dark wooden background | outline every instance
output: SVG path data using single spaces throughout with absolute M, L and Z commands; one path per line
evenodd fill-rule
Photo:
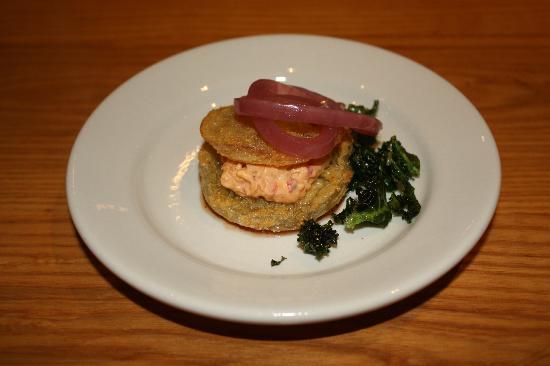
M 550 141 L 550 1 L 207 1 L 196 1 L 1 1 L 0 11 L 0 364 L 137 364 L 234 365 L 283 364 L 292 365 L 387 365 L 445 364 L 550 365 Z M 330 35 L 369 43 L 395 51 L 431 68 L 455 85 L 476 105 L 494 133 L 502 158 L 502 191 L 496 214 L 487 232 L 461 264 L 431 286 L 398 304 L 351 319 L 302 327 L 271 328 L 221 322 L 181 312 L 157 302 L 124 284 L 90 254 L 75 232 L 68 212 L 64 184 L 67 160 L 76 135 L 94 108 L 118 85 L 153 62 L 192 47 L 227 38 L 264 33 L 300 33 Z

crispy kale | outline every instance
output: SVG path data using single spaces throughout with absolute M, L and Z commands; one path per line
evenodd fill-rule
M 332 215 L 333 221 L 337 224 L 344 224 L 347 217 L 351 215 L 355 210 L 355 207 L 357 203 L 357 200 L 351 197 L 347 197 L 346 204 L 344 209 L 340 212 Z
M 369 225 L 373 226 L 384 227 L 391 221 L 392 215 L 391 211 L 387 203 L 386 194 L 385 175 L 382 166 L 382 156 L 375 151 L 370 145 L 365 145 L 355 139 L 354 149 L 349 161 L 354 171 L 354 175 L 349 186 L 350 190 L 355 191 L 357 198 L 348 198 L 346 201 L 346 208 L 341 212 L 333 216 L 336 223 L 345 224 L 346 229 L 353 230 L 359 225 Z
M 397 195 L 394 193 L 391 194 L 388 204 L 392 211 L 394 215 L 400 216 L 410 224 L 412 220 L 420 212 L 421 206 L 416 197 L 414 193 L 414 187 L 408 182 L 402 194 Z
M 380 169 L 381 163 L 380 156 L 372 147 L 372 143 L 369 141 L 361 141 L 358 139 L 365 135 L 354 133 L 354 142 L 353 151 L 349 158 L 349 162 L 354 173 L 351 181 L 348 187 L 350 190 L 354 190 L 363 185 L 364 185 L 367 180 L 372 180 L 372 177 L 379 177 L 382 172 Z
M 287 259 L 287 258 L 283 256 L 282 255 L 280 260 L 277 260 L 271 259 L 271 267 L 280 265 L 283 261 Z
M 380 227 L 385 227 L 392 220 L 392 213 L 387 203 L 385 195 L 386 195 L 383 183 L 376 185 L 370 185 L 367 187 L 357 189 L 358 194 L 356 203 L 354 205 L 354 210 L 344 219 L 345 228 L 349 230 L 353 230 L 359 225 L 366 225 Z
M 303 223 L 298 234 L 299 247 L 307 254 L 311 254 L 315 256 L 317 260 L 321 260 L 323 257 L 328 255 L 330 251 L 330 247 L 335 247 L 337 243 L 338 233 L 332 228 L 333 222 L 329 220 L 326 224 L 321 225 L 310 218 Z
M 374 148 L 376 142 L 375 138 L 354 133 L 354 148 L 349 160 L 354 173 L 348 189 L 355 192 L 356 198 L 347 198 L 346 207 L 339 213 L 333 215 L 334 221 L 339 224 L 344 224 L 347 230 L 354 230 L 358 225 L 384 227 L 392 220 L 392 214 L 400 216 L 409 223 L 417 216 L 420 211 L 421 207 L 415 195 L 413 186 L 409 182 L 420 174 L 420 162 L 417 156 L 406 151 L 399 140 L 394 136 L 387 141 L 382 143 L 378 149 Z M 348 106 L 348 110 L 354 112 L 375 115 L 378 108 L 377 100 L 371 109 L 360 106 Z M 391 193 L 389 201 L 387 197 L 387 193 Z
M 412 180 L 419 175 L 420 169 L 420 162 L 417 156 L 409 153 L 404 149 L 399 140 L 393 135 L 390 140 L 383 143 L 378 150 L 381 160 L 382 168 L 384 172 L 386 188 L 389 191 L 397 190 L 404 191 L 407 184 Z
M 379 105 L 379 101 L 375 100 L 372 107 L 371 108 L 367 108 L 362 105 L 349 104 L 347 108 L 348 111 L 356 113 L 363 114 L 371 116 L 376 116 L 378 109 Z
M 421 206 L 415 195 L 414 187 L 409 182 L 420 174 L 420 162 L 417 156 L 406 151 L 399 140 L 394 136 L 375 149 L 378 144 L 375 137 L 353 132 L 354 140 L 353 151 L 349 159 L 354 174 L 347 189 L 355 194 L 351 197 L 347 198 L 345 208 L 340 212 L 332 215 L 335 223 L 345 225 L 346 230 L 353 230 L 361 226 L 385 227 L 392 219 L 393 215 L 400 216 L 409 223 L 420 213 Z M 328 255 L 331 247 L 335 247 L 338 239 L 338 233 L 332 229 L 333 221 L 321 226 L 313 220 L 308 220 L 303 223 L 298 235 L 299 246 L 305 253 L 314 255 L 319 260 Z M 349 105 L 347 110 L 352 112 L 376 116 L 379 104 L 377 99 L 370 109 L 360 105 Z
M 362 105 L 349 104 L 347 107 L 347 111 L 356 113 L 361 114 L 369 115 L 375 118 L 378 111 L 379 105 L 379 101 L 375 100 L 371 108 L 367 108 Z M 376 137 L 374 136 L 365 135 L 357 133 L 354 133 L 354 140 L 358 143 L 364 146 L 373 146 L 376 142 Z

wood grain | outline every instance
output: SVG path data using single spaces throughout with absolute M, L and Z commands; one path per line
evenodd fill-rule
M 228 365 L 287 364 L 390 365 L 443 364 L 550 365 L 550 119 L 550 4 L 546 1 L 415 1 L 317 1 L 241 2 L 223 1 L 152 2 L 116 1 L 20 1 L 0 3 L 0 250 L 0 364 L 143 364 Z M 485 117 L 496 139 L 502 160 L 502 190 L 497 210 L 489 229 L 463 262 L 431 286 L 401 302 L 375 312 L 345 320 L 307 326 L 275 328 L 235 324 L 208 319 L 172 309 L 127 286 L 93 257 L 77 235 L 69 217 L 64 188 L 65 170 L 72 143 L 90 112 L 119 84 L 147 66 L 170 55 L 201 44 L 244 35 L 279 32 L 322 34 L 370 43 L 403 54 L 441 74 L 469 98 Z

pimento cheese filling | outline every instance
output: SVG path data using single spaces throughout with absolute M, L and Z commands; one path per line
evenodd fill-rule
M 304 197 L 307 191 L 320 174 L 327 163 L 328 159 L 310 161 L 306 164 L 285 168 L 281 168 L 250 164 L 245 164 L 229 160 L 225 160 L 222 166 L 221 184 L 239 195 L 256 198 L 261 197 L 269 201 L 284 203 L 293 203 Z

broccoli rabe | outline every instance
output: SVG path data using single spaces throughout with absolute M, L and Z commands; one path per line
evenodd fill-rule
M 333 222 L 329 220 L 326 224 L 321 225 L 311 219 L 304 221 L 298 234 L 299 247 L 307 254 L 313 255 L 319 260 L 330 253 L 330 248 L 336 246 L 338 237 L 338 233 L 332 228 Z

